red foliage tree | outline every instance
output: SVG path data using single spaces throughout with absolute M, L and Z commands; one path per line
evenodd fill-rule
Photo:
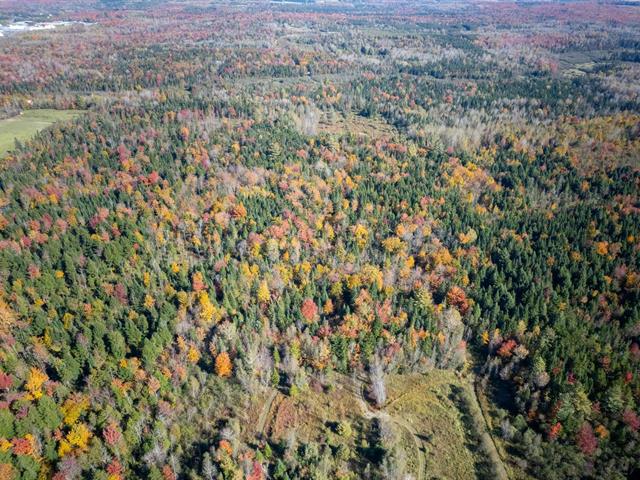
M 117 427 L 114 423 L 110 423 L 103 431 L 103 437 L 106 443 L 111 446 L 117 444 L 121 437 L 121 434 Z
M 106 470 L 109 475 L 117 478 L 121 478 L 122 473 L 123 474 L 124 470 L 121 464 L 117 459 L 113 459 L 109 465 L 108 465 Z
M 148 176 L 147 178 L 149 183 L 153 184 L 157 183 L 160 179 L 160 176 L 158 172 L 156 171 L 152 171 Z
M 32 265 L 29 265 L 28 270 L 29 278 L 32 280 L 39 278 L 41 274 L 40 271 L 39 267 L 34 264 L 30 264 Z
M 131 154 L 124 144 L 120 144 L 117 148 L 118 158 L 119 156 L 119 161 L 122 163 L 129 159 Z
M 264 472 L 262 466 L 259 462 L 255 461 L 253 463 L 252 469 L 248 476 L 247 475 L 246 480 L 262 480 L 266 477 L 264 477 Z
M 16 455 L 30 455 L 33 453 L 33 449 L 32 442 L 27 438 L 16 438 L 12 440 L 13 452 Z
M 593 430 L 589 423 L 585 422 L 577 434 L 576 440 L 577 444 L 580 449 L 585 455 L 590 456 L 594 454 L 598 446 L 598 442 Z
M 2 372 L 0 372 L 0 390 L 7 390 L 11 387 L 13 382 L 11 376 Z
M 162 473 L 164 480 L 176 480 L 177 478 L 171 467 L 169 465 L 165 465 L 162 470 Z
M 503 342 L 498 351 L 498 355 L 502 357 L 510 357 L 512 354 L 513 349 L 517 346 L 516 340 L 510 339 L 504 342 Z
M 557 438 L 560 433 L 562 429 L 562 425 L 560 422 L 556 422 L 555 424 L 551 426 L 548 433 L 548 437 L 549 441 L 553 441 Z
M 202 273 L 198 272 L 197 272 L 193 274 L 192 279 L 192 287 L 193 291 L 198 292 L 199 292 L 205 289 L 206 287 Z
M 114 288 L 114 292 L 113 294 L 116 299 L 123 305 L 127 305 L 128 303 L 128 297 L 127 293 L 126 288 L 122 283 L 117 283 Z
M 636 413 L 632 410 L 626 410 L 623 414 L 623 422 L 630 428 L 634 431 L 638 431 L 640 428 L 640 419 Z
M 318 312 L 318 307 L 312 299 L 308 298 L 303 301 L 301 308 L 301 312 L 303 317 L 308 321 L 312 321 L 316 316 Z

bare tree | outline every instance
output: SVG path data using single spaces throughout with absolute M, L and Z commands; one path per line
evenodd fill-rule
M 205 452 L 203 457 L 202 468 L 202 473 L 203 477 L 207 480 L 214 480 L 218 474 L 217 469 L 211 460 L 211 456 L 209 452 Z
M 380 358 L 376 355 L 370 367 L 370 394 L 378 407 L 383 406 L 386 400 L 386 389 L 384 376 L 384 372 Z
M 317 107 L 313 104 L 303 106 L 299 106 L 294 113 L 294 122 L 299 131 L 303 134 L 311 136 L 316 135 L 321 114 Z
M 464 359 L 464 352 L 459 350 L 460 343 L 463 337 L 464 330 L 464 326 L 459 312 L 453 308 L 448 308 L 441 316 L 439 320 L 439 326 L 444 337 L 444 341 L 440 346 L 440 351 L 439 366 L 443 368 L 455 367 L 456 360 L 460 361 L 459 355 L 462 354 Z M 458 355 L 455 354 L 458 349 Z

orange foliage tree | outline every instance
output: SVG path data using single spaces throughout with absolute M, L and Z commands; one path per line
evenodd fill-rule
M 215 370 L 217 375 L 221 377 L 229 377 L 232 372 L 232 363 L 228 353 L 223 351 L 222 353 L 218 354 L 215 361 Z

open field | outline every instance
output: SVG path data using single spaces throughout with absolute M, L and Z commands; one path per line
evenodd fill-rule
M 428 478 L 450 478 L 469 479 L 476 478 L 474 449 L 468 448 L 474 441 L 465 429 L 463 414 L 456 399 L 456 390 L 464 387 L 461 381 L 450 371 L 434 371 L 427 375 L 398 375 L 390 377 L 388 393 L 389 400 L 385 409 L 393 417 L 402 422 L 420 441 L 424 450 L 426 472 Z M 410 450 L 412 445 L 406 445 L 405 449 Z M 448 462 L 442 462 L 441 458 L 447 458 Z
M 15 139 L 23 142 L 31 138 L 40 131 L 59 121 L 69 120 L 77 116 L 81 112 L 70 110 L 37 109 L 25 111 L 20 115 L 4 120 L 0 120 L 0 155 L 4 155 L 14 147 Z
M 395 446 L 404 460 L 405 472 L 417 479 L 430 478 L 474 479 L 487 477 L 500 478 L 493 473 L 490 456 L 486 451 L 490 438 L 482 439 L 487 434 L 485 424 L 473 398 L 473 391 L 469 382 L 450 371 L 435 370 L 427 374 L 391 375 L 387 378 L 388 400 L 382 408 L 376 409 L 365 400 L 362 394 L 367 385 L 362 379 L 338 375 L 333 384 L 337 386 L 328 390 L 316 389 L 308 394 L 292 397 L 273 390 L 255 398 L 253 404 L 247 411 L 250 418 L 244 423 L 256 428 L 244 431 L 245 441 L 255 436 L 276 444 L 285 441 L 291 435 L 304 442 L 326 442 L 336 447 L 344 445 L 353 453 L 349 461 L 364 468 L 376 442 L 371 436 L 377 422 L 384 423 L 395 432 L 397 442 Z M 341 423 L 350 425 L 353 433 L 347 436 L 338 434 L 336 426 Z

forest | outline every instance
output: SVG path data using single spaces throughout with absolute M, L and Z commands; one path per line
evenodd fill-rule
M 634 479 L 640 477 L 640 4 L 634 1 L 466 2 L 374 1 L 4 0 L 0 6 L 0 480 L 204 480 Z

